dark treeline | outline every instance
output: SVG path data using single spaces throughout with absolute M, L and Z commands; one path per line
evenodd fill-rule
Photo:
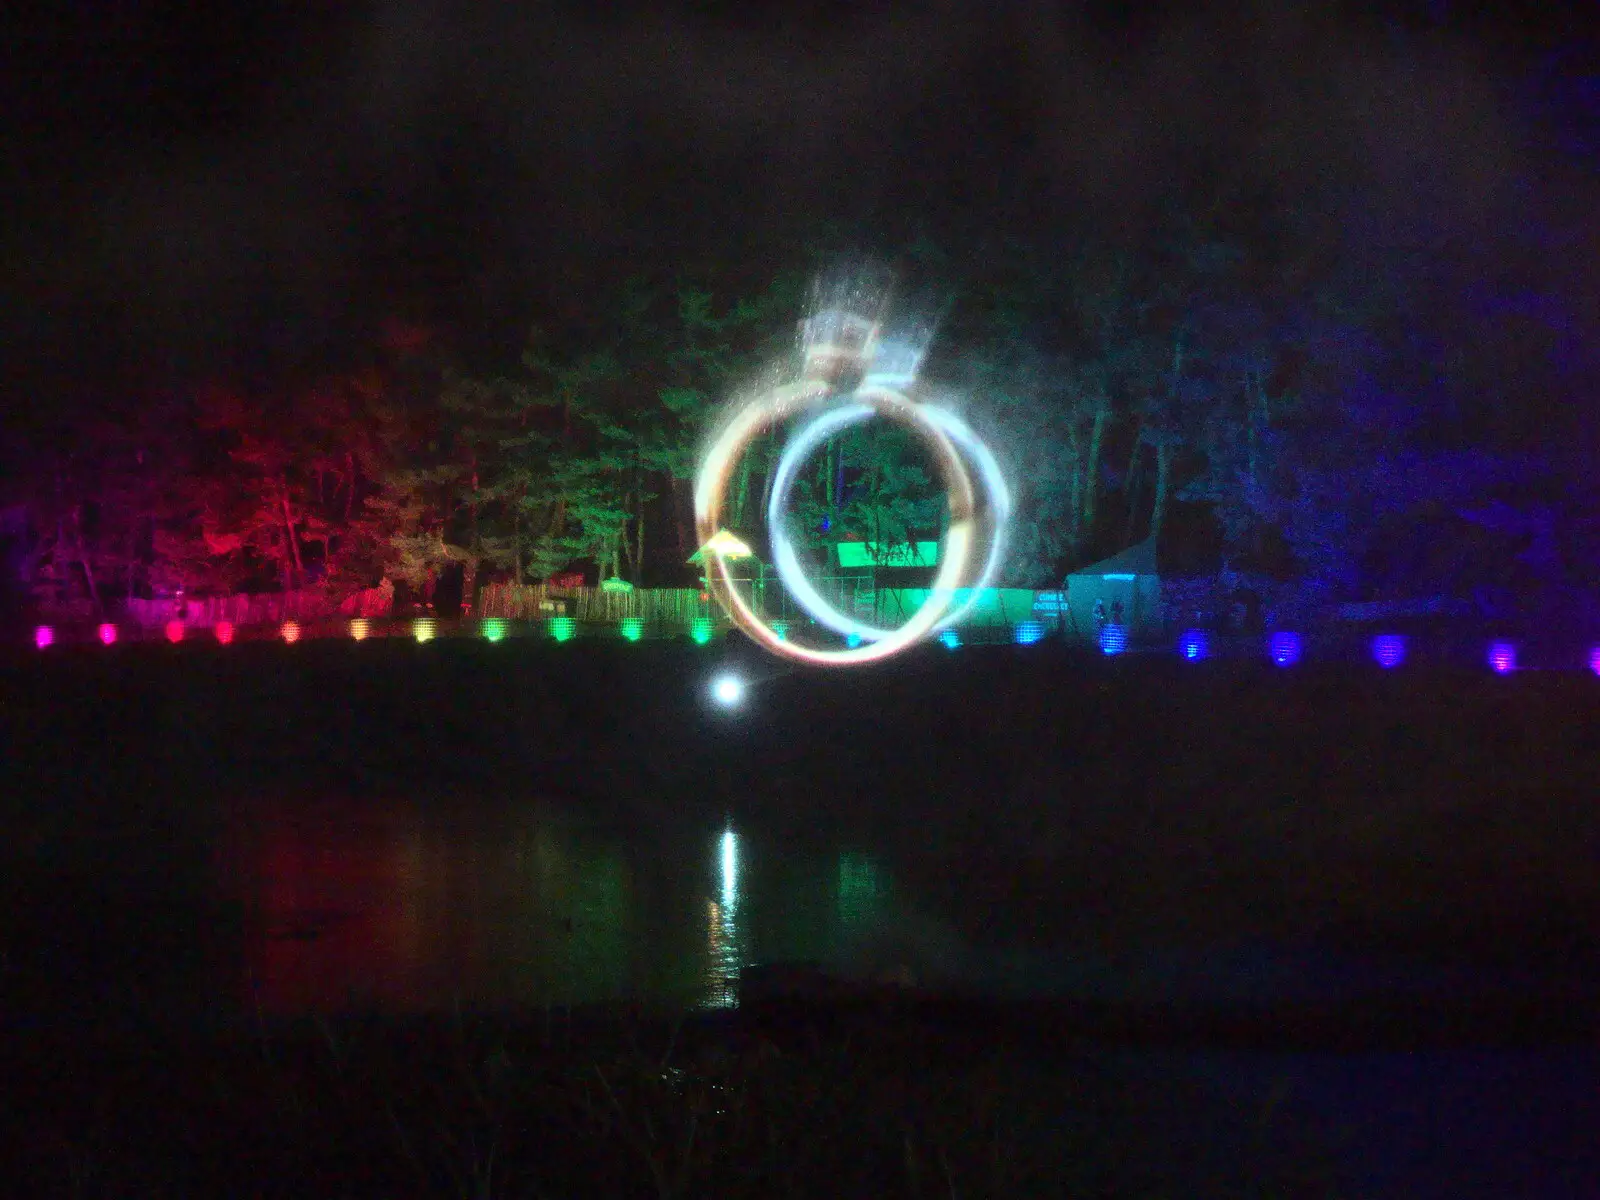
M 1309 615 L 1339 601 L 1451 598 L 1496 615 L 1584 623 L 1594 615 L 1600 546 L 1596 411 L 1593 164 L 1599 143 L 1592 93 L 1558 56 L 1495 74 L 1440 68 L 1430 90 L 1411 79 L 1432 60 L 1412 46 L 1384 76 L 1328 70 L 1359 114 L 1340 121 L 1284 81 L 1258 46 L 1250 68 L 1285 107 L 1210 133 L 1192 112 L 1145 146 L 1138 198 L 1112 205 L 1062 200 L 1059 181 L 1024 163 L 972 212 L 948 194 L 853 216 L 838 229 L 788 227 L 789 255 L 750 242 L 730 188 L 728 229 L 678 253 L 660 236 L 623 271 L 611 256 L 586 274 L 528 283 L 516 314 L 527 334 L 510 341 L 467 319 L 414 319 L 426 306 L 399 299 L 381 333 L 309 367 L 216 366 L 85 403 L 10 405 L 1 506 L 9 599 L 54 610 L 106 611 L 130 596 L 321 587 L 337 593 L 389 581 L 418 588 L 450 575 L 469 597 L 485 579 L 537 580 L 573 570 L 650 585 L 691 580 L 690 480 L 698 447 L 727 397 L 793 368 L 818 269 L 852 268 L 863 246 L 892 267 L 896 314 L 933 330 L 922 387 L 960 407 L 997 447 L 1020 491 L 1004 583 L 1035 584 L 1153 535 L 1168 575 L 1250 588 Z M 822 450 L 794 497 L 817 551 L 843 537 L 885 544 L 938 533 L 941 506 L 921 457 L 902 437 L 866 426 Z M 777 431 L 739 469 L 728 523 L 757 540 Z M 1428 140 L 1480 120 L 1483 136 Z M 1207 66 L 1205 88 L 1227 82 Z
M 1588 377 L 1566 298 L 1504 281 L 1436 279 L 1425 256 L 1366 261 L 1303 219 L 1230 196 L 1199 213 L 1178 210 L 1157 234 L 1134 242 L 1055 239 L 998 243 L 982 269 L 957 272 L 927 240 L 907 252 L 896 274 L 928 298 L 903 310 L 937 328 L 922 375 L 925 392 L 957 404 L 995 441 L 1021 492 L 1006 581 L 1032 585 L 1152 535 L 1172 574 L 1249 581 L 1295 604 L 1448 596 L 1511 612 L 1579 614 L 1592 604 L 1600 508 L 1588 471 L 1596 438 L 1593 412 L 1577 393 Z M 811 269 L 803 265 L 751 287 L 719 286 L 715 274 L 639 276 L 605 298 L 587 332 L 531 333 L 518 363 L 467 362 L 435 331 L 395 321 L 360 363 L 266 390 L 216 382 L 99 411 L 93 420 L 37 419 L 8 483 L 16 580 L 44 607 L 106 610 L 122 598 L 318 586 L 342 593 L 388 580 L 418 588 L 455 570 L 469 598 L 484 579 L 536 580 L 573 570 L 646 584 L 683 581 L 693 549 L 690 486 L 698 446 L 726 397 L 795 367 Z M 938 533 L 940 504 L 915 448 L 895 433 L 865 426 L 823 449 L 796 497 L 816 543 L 858 538 L 885 544 Z M 779 430 L 749 454 L 731 490 L 733 527 L 756 536 Z

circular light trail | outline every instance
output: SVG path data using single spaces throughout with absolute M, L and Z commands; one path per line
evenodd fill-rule
M 738 627 L 775 654 L 819 665 L 851 665 L 884 659 L 959 622 L 974 606 L 998 569 L 1004 528 L 1011 512 L 1011 492 L 992 452 L 964 421 L 946 409 L 917 401 L 888 382 L 910 387 L 910 376 L 872 372 L 875 342 L 870 336 L 859 351 L 829 345 L 810 351 L 808 377 L 761 394 L 736 410 L 706 451 L 695 484 L 696 526 L 705 561 L 708 588 Z M 923 604 L 897 629 L 882 629 L 856 621 L 831 606 L 807 579 L 789 535 L 785 509 L 797 473 L 808 457 L 830 436 L 874 418 L 886 419 L 916 437 L 929 455 L 946 494 L 950 515 L 936 576 Z M 774 468 L 767 514 L 775 571 L 794 599 L 817 623 L 845 637 L 848 648 L 831 650 L 799 645 L 761 618 L 737 590 L 725 548 L 729 536 L 719 522 L 735 464 L 753 440 L 776 423 L 814 413 L 793 436 Z M 852 368 L 862 368 L 866 381 L 850 389 L 835 388 L 836 381 Z

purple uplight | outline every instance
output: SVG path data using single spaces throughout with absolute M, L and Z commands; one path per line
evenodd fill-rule
M 1300 635 L 1289 632 L 1279 632 L 1271 635 L 1269 642 L 1269 654 L 1273 662 L 1280 667 L 1293 666 L 1300 658 L 1302 646 Z
M 104 623 L 99 626 L 98 631 L 99 639 L 103 645 L 109 646 L 115 643 L 117 639 L 117 629 L 115 625 L 110 623 Z
M 52 645 L 54 641 L 54 633 L 52 627 L 44 624 L 35 628 L 35 646 L 42 651 Z
M 1600 644 L 1591 648 L 1589 659 L 1589 667 L 1596 675 L 1600 675 Z
M 1490 645 L 1488 653 L 1488 663 L 1496 673 L 1503 674 L 1510 673 L 1516 669 L 1516 650 L 1514 645 L 1508 642 L 1495 642 Z
M 1406 639 L 1398 635 L 1379 635 L 1374 638 L 1372 644 L 1372 653 L 1376 662 L 1385 669 L 1396 667 L 1404 661 L 1406 654 Z

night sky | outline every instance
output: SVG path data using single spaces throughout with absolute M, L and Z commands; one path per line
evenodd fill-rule
M 391 315 L 442 328 L 464 350 L 503 351 L 534 319 L 553 327 L 593 319 L 603 289 L 639 266 L 712 263 L 759 278 L 790 262 L 820 225 L 836 223 L 872 251 L 927 233 L 970 260 L 1014 231 L 1047 246 L 1070 230 L 1137 239 L 1158 196 L 1223 171 L 1329 213 L 1372 240 L 1413 237 L 1443 256 L 1483 255 L 1527 188 L 1577 213 L 1594 203 L 1594 160 L 1572 149 L 1596 128 L 1590 4 L 1140 5 L 1018 3 L 566 5 L 384 0 L 364 5 L 131 3 L 5 6 L 7 217 L 1 237 L 8 407 L 62 403 L 226 371 L 267 375 L 297 362 L 339 362 Z

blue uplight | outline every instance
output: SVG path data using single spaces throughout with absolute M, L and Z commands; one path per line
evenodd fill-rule
M 939 639 L 946 648 L 952 650 L 959 648 L 962 644 L 958 632 L 952 628 L 947 628 L 940 635 Z
M 1516 658 L 1516 647 L 1510 642 L 1495 642 L 1490 645 L 1488 652 L 1488 662 L 1491 668 L 1497 673 L 1506 674 L 1515 670 L 1517 665 Z
M 1102 653 L 1109 656 L 1119 654 L 1125 651 L 1127 644 L 1127 634 L 1125 626 L 1113 624 L 1107 624 L 1100 630 L 1100 648 Z
M 846 643 L 849 648 L 854 649 L 859 647 L 862 643 L 862 639 L 859 633 L 851 632 L 846 637 Z
M 1185 630 L 1179 640 L 1179 652 L 1182 658 L 1189 661 L 1199 661 L 1208 657 L 1209 652 L 1208 637 L 1205 631 L 1197 629 Z
M 1299 634 L 1288 632 L 1278 632 L 1271 635 L 1269 642 L 1269 656 L 1275 664 L 1281 667 L 1289 667 L 1299 662 L 1303 645 Z
M 1029 620 L 1016 625 L 1014 631 L 1014 641 L 1020 645 L 1030 645 L 1039 641 L 1043 637 L 1044 629 L 1040 622 Z
M 1393 668 L 1403 663 L 1407 652 L 1406 639 L 1399 635 L 1377 635 L 1372 642 L 1372 654 L 1375 661 L 1385 669 Z

